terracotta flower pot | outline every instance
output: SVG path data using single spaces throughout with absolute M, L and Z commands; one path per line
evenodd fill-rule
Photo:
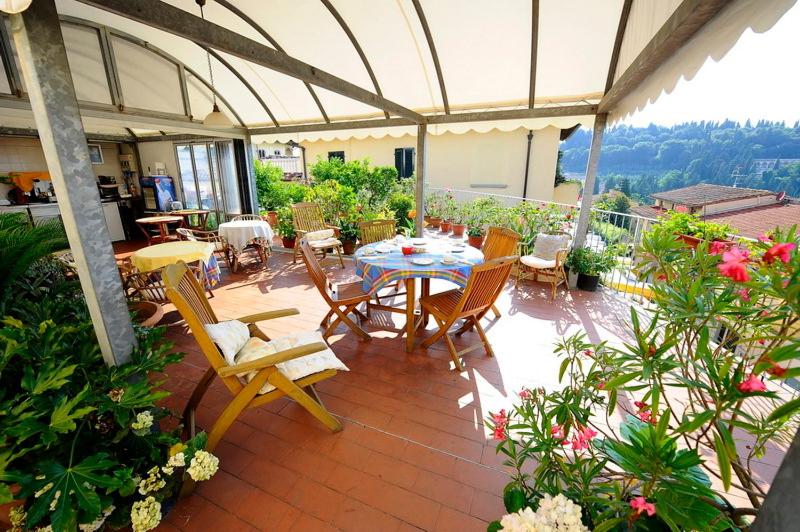
M 464 234 L 466 230 L 466 225 L 464 224 L 453 224 L 452 227 L 453 236 L 458 237 L 463 237 Z
M 285 248 L 292 249 L 295 247 L 295 243 L 296 239 L 295 237 L 281 237 L 282 243 Z
M 472 235 L 468 236 L 468 244 L 473 247 L 477 249 L 481 249 L 483 243 L 484 237 L 483 235 L 475 236 L 470 236 Z
M 5 525 L 2 527 L 5 531 L 6 528 L 10 529 L 11 523 L 10 516 L 10 512 L 13 508 L 23 506 L 27 500 L 23 499 L 15 499 L 10 502 L 0 505 L 0 524 Z M 20 492 L 20 487 L 18 484 L 14 484 L 10 487 L 12 495 L 16 496 Z
M 426 220 L 432 228 L 439 228 L 442 221 L 441 218 L 437 217 L 427 217 L 428 219 Z
M 278 223 L 278 215 L 276 211 L 268 211 L 266 216 L 266 220 L 269 224 L 273 228 L 277 227 Z
M 153 327 L 157 325 L 163 317 L 164 313 L 163 307 L 159 304 L 151 301 L 138 301 L 128 303 L 129 310 L 135 312 L 135 321 L 140 325 L 146 327 Z
M 342 244 L 343 251 L 345 255 L 351 255 L 355 252 L 356 241 L 352 240 L 344 240 L 343 239 Z
M 445 233 L 449 233 L 451 229 L 451 222 L 443 220 L 440 224 L 440 228 L 441 232 Z
M 339 237 L 340 239 L 340 230 L 339 228 L 335 228 L 333 229 L 334 233 L 334 237 L 338 239 Z
M 676 235 L 676 239 L 685 243 L 689 248 L 696 249 L 703 239 L 689 235 L 681 234 Z M 726 250 L 733 246 L 734 242 L 726 240 L 716 240 L 715 238 L 714 242 L 720 242 L 725 245 Z

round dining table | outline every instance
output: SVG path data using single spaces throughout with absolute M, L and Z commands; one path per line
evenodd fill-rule
M 375 294 L 384 287 L 397 281 L 404 281 L 406 286 L 406 321 L 405 328 L 407 353 L 413 350 L 415 329 L 427 319 L 421 312 L 420 319 L 416 319 L 417 304 L 416 289 L 416 279 L 421 279 L 421 297 L 429 295 L 431 279 L 443 279 L 454 283 L 462 288 L 466 286 L 472 267 L 484 261 L 483 252 L 462 242 L 439 239 L 412 239 L 411 243 L 420 251 L 411 255 L 404 255 L 401 248 L 407 243 L 399 239 L 375 243 L 363 246 L 355 252 L 356 272 L 363 280 L 362 290 L 370 294 Z M 398 309 L 385 308 L 394 311 Z
M 177 223 L 183 225 L 185 219 L 181 216 L 165 215 L 157 215 L 136 219 L 135 221 L 146 237 L 149 245 L 156 241 L 163 242 L 169 238 L 169 233 L 168 224 L 173 224 Z M 157 236 L 152 235 L 149 228 L 153 226 L 157 226 L 159 233 Z
M 187 263 L 192 263 L 198 261 L 202 263 L 206 282 L 210 287 L 218 284 L 220 280 L 220 269 L 214 253 L 214 243 L 191 241 L 174 241 L 141 248 L 130 255 L 130 263 L 142 272 L 146 272 L 160 269 L 168 265 L 183 261 Z
M 261 220 L 239 220 L 219 224 L 218 229 L 219 235 L 222 236 L 237 255 L 241 253 L 245 247 L 254 241 L 263 239 L 269 245 L 271 245 L 274 234 L 272 229 L 268 222 Z
M 185 227 L 192 229 L 197 229 L 205 232 L 207 225 L 207 221 L 210 211 L 202 209 L 180 209 L 178 210 L 170 211 L 170 214 L 183 217 Z M 191 219 L 193 216 L 197 218 L 197 224 L 192 224 Z

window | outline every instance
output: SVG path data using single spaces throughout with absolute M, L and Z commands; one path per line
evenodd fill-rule
M 233 144 L 229 141 L 203 142 L 176 145 L 176 149 L 183 197 L 184 208 L 209 210 L 208 224 L 211 229 L 231 216 L 241 212 L 241 207 L 235 165 L 233 159 Z
M 411 147 L 399 148 L 395 149 L 395 166 L 398 172 L 398 176 L 401 178 L 411 177 L 414 173 L 415 148 Z
M 343 162 L 345 162 L 345 155 L 344 151 L 332 151 L 328 152 L 328 160 L 330 161 L 336 158 L 340 159 Z
M 261 148 L 257 150 L 259 159 L 264 159 L 267 157 L 266 154 L 266 150 Z

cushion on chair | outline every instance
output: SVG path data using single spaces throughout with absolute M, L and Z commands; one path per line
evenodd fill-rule
M 335 238 L 331 237 L 326 239 L 321 240 L 309 241 L 309 244 L 312 249 L 324 249 L 341 246 L 341 241 Z
M 325 229 L 323 230 L 309 232 L 305 234 L 305 239 L 310 243 L 316 241 L 320 241 L 329 239 L 333 238 L 334 234 L 334 229 Z
M 568 248 L 569 239 L 569 235 L 552 235 L 539 233 L 536 238 L 532 254 L 533 256 L 550 261 L 554 261 L 556 257 L 557 251 Z
M 243 348 L 250 338 L 250 333 L 246 324 L 237 320 L 230 320 L 221 322 L 214 324 L 206 324 L 205 329 L 212 340 L 218 347 L 222 353 L 228 365 L 234 365 L 237 353 Z
M 555 268 L 556 264 L 555 259 L 551 260 L 544 259 L 533 255 L 528 255 L 520 257 L 520 262 L 524 265 L 530 268 L 535 269 L 540 269 Z
M 237 354 L 236 359 L 237 364 L 255 360 L 277 352 L 318 342 L 326 343 L 321 333 L 316 331 L 298 332 L 274 339 L 268 342 L 256 337 L 250 338 Z M 350 371 L 336 356 L 331 349 L 327 349 L 288 361 L 276 364 L 277 368 L 289 379 L 294 381 L 315 373 L 330 369 L 345 371 Z M 276 389 L 269 382 L 260 389 L 259 394 L 264 394 Z M 256 376 L 257 370 L 240 376 L 249 382 Z

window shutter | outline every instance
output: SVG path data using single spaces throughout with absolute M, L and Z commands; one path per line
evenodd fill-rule
M 403 148 L 395 148 L 394 153 L 395 167 L 398 173 L 398 176 L 403 177 L 403 173 L 404 169 L 403 166 L 404 162 L 403 153 Z
M 400 177 L 410 177 L 414 172 L 415 148 L 406 148 L 404 151 L 405 159 L 404 174 Z

